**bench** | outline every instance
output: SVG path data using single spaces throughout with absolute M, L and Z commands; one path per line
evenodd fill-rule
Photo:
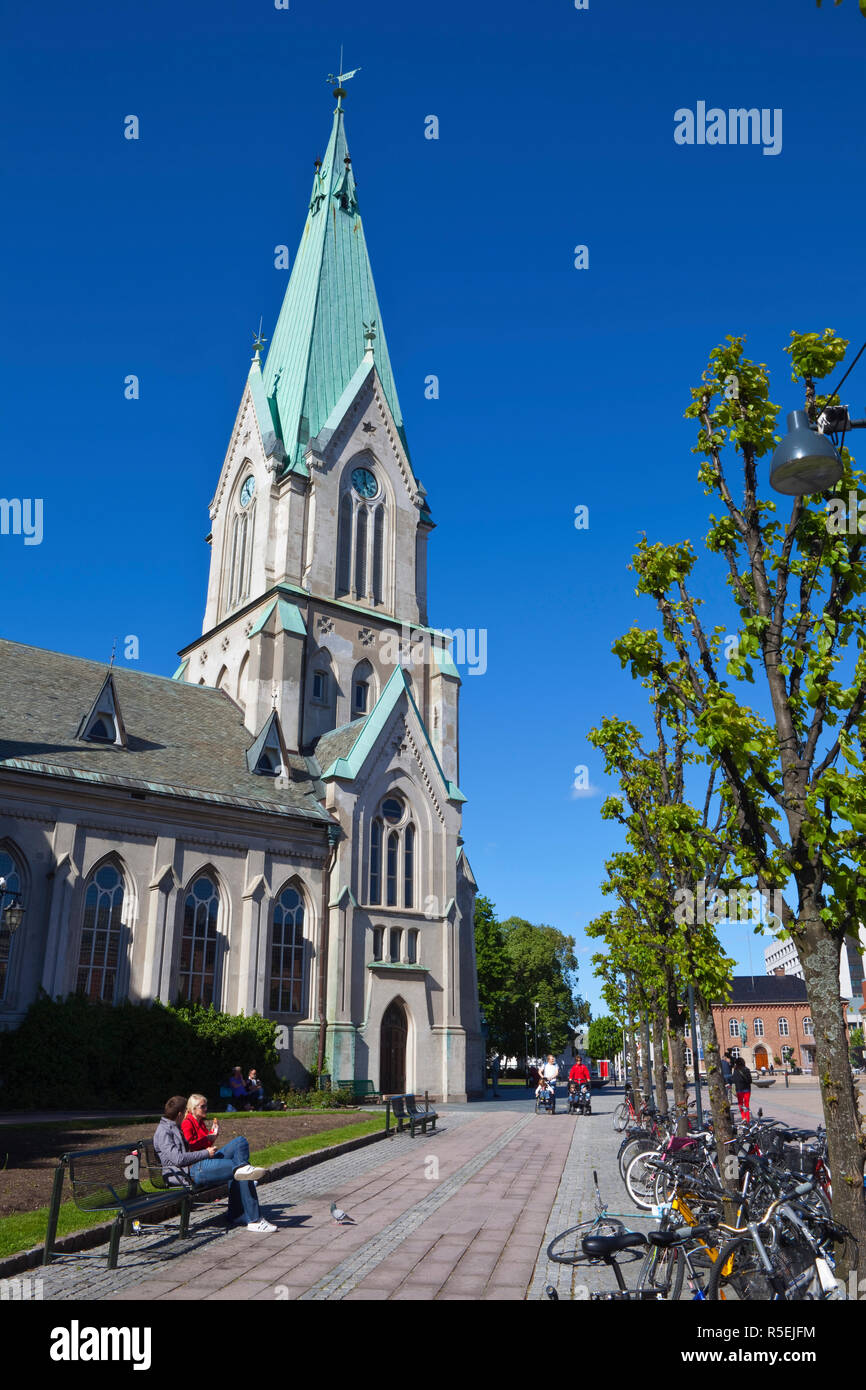
M 381 1100 L 381 1093 L 375 1090 L 373 1081 L 369 1079 L 345 1079 L 337 1081 L 337 1090 L 351 1090 L 354 1098 L 359 1101 L 373 1101 L 377 1102 Z
M 117 1268 L 120 1238 L 136 1218 L 171 1206 L 180 1208 L 180 1237 L 188 1236 L 190 1211 L 194 1196 L 212 1193 L 225 1183 L 197 1188 L 185 1174 L 182 1186 L 171 1186 L 163 1176 L 151 1144 L 143 1139 L 134 1143 L 62 1154 L 55 1171 L 43 1257 L 44 1266 L 62 1252 L 54 1249 L 65 1175 L 68 1174 L 76 1207 L 85 1213 L 116 1212 L 109 1242 L 108 1269 Z M 142 1180 L 148 1180 L 158 1190 L 146 1193 L 142 1187 Z
M 390 1104 L 391 1110 L 397 1122 L 397 1132 L 401 1133 L 408 1123 L 410 1130 L 410 1137 L 414 1139 L 416 1127 L 421 1127 L 422 1133 L 426 1133 L 427 1125 L 431 1125 L 435 1132 L 436 1121 L 439 1117 L 437 1112 L 429 1109 L 429 1103 L 425 1102 L 426 1108 L 420 1110 L 416 1096 L 408 1093 L 408 1095 L 394 1095 L 390 1097 Z

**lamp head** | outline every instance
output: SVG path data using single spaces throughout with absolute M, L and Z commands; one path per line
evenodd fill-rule
M 806 411 L 795 411 L 788 414 L 787 421 L 788 432 L 774 452 L 771 465 L 770 483 L 775 490 L 785 495 L 798 496 L 825 491 L 843 477 L 842 463 L 836 450 L 829 439 L 812 429 Z

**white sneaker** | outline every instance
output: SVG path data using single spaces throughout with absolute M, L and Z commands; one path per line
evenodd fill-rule
M 259 1221 L 250 1223 L 236 1222 L 235 1224 L 243 1225 L 247 1231 L 255 1233 L 272 1233 L 276 1231 L 277 1227 L 261 1218 Z
M 254 1167 L 247 1163 L 241 1166 L 236 1169 L 233 1176 L 235 1180 L 244 1181 L 252 1181 L 259 1180 L 264 1177 L 266 1170 L 259 1167 Z

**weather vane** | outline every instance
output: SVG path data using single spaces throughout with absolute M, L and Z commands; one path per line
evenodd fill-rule
M 330 84 L 335 84 L 333 93 L 338 99 L 338 109 L 341 109 L 340 103 L 347 94 L 343 84 L 355 76 L 362 69 L 358 68 L 347 72 L 343 72 L 343 47 L 341 46 L 340 62 L 338 75 L 329 74 L 327 80 Z
M 260 315 L 260 322 L 258 332 L 254 334 L 254 347 L 257 357 L 268 340 L 262 336 L 262 330 L 263 320 Z

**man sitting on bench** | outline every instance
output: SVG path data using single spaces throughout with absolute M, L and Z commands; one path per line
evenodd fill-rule
M 187 1107 L 187 1097 L 175 1096 L 166 1103 L 163 1116 L 154 1135 L 153 1144 L 164 1175 L 173 1185 L 182 1185 L 179 1170 L 186 1170 L 195 1186 L 209 1186 L 224 1182 L 229 1183 L 228 1224 L 240 1226 L 253 1233 L 267 1233 L 275 1231 L 276 1227 L 261 1218 L 255 1181 L 264 1175 L 265 1170 L 250 1166 L 248 1141 L 241 1135 L 218 1149 L 211 1145 L 200 1151 L 190 1150 L 181 1128 Z

